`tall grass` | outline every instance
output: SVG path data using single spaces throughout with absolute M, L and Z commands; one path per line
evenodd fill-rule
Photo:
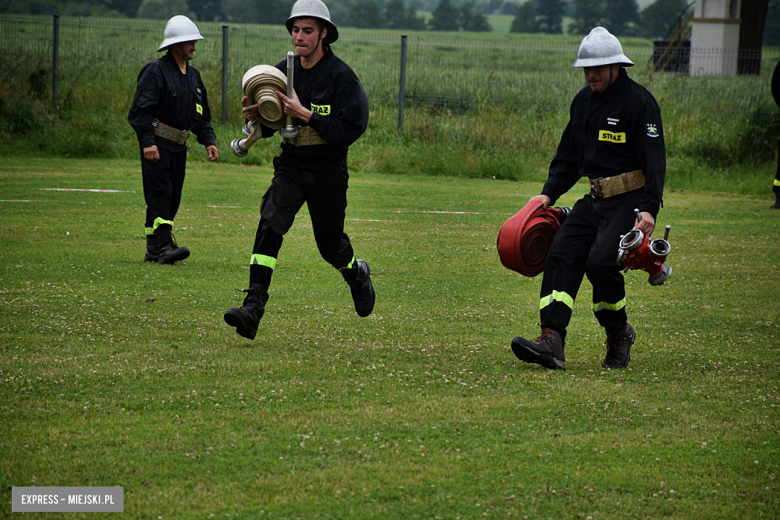
M 335 51 L 355 68 L 370 96 L 371 114 L 368 132 L 351 151 L 353 168 L 370 167 L 373 171 L 538 181 L 544 174 L 567 120 L 570 100 L 583 84 L 581 72 L 570 67 L 578 36 L 410 33 L 403 132 L 397 132 L 398 32 L 349 29 L 341 38 Z M 134 157 L 138 154 L 135 136 L 125 120 L 141 64 L 155 57 L 159 29 L 151 22 L 133 21 L 126 28 L 104 27 L 92 19 L 63 28 L 63 80 L 57 105 L 50 103 L 45 38 L 30 41 L 29 36 L 49 34 L 50 26 L 28 17 L 15 26 L 0 24 L 8 33 L 1 38 L 8 46 L 1 55 L 3 81 L 0 85 L 0 149 L 4 155 L 47 155 L 59 157 Z M 776 140 L 780 134 L 780 111 L 769 96 L 769 78 L 775 59 L 765 57 L 760 77 L 691 77 L 647 71 L 650 48 L 646 40 L 626 38 L 623 45 L 638 65 L 628 72 L 655 95 L 662 109 L 669 162 L 668 185 L 679 188 L 764 193 L 776 155 Z M 237 162 L 228 150 L 231 139 L 241 136 L 240 80 L 246 68 L 259 62 L 275 63 L 289 48 L 283 27 L 232 26 L 227 125 L 216 124 L 222 116 L 220 25 L 202 24 L 207 39 L 200 43 L 195 63 L 204 75 L 224 162 Z M 278 137 L 258 144 L 244 162 L 266 164 L 278 151 Z

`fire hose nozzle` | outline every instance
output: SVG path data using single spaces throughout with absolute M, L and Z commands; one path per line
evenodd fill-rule
M 667 239 L 670 226 L 667 226 L 667 231 L 664 239 L 652 240 L 649 236 L 645 236 L 639 229 L 633 229 L 620 238 L 617 265 L 625 271 L 632 269 L 646 271 L 649 275 L 648 282 L 654 286 L 663 284 L 671 275 L 672 268 L 664 263 L 671 249 Z
M 251 147 L 261 136 L 261 131 L 255 121 L 251 121 L 243 127 L 242 131 L 246 136 L 249 131 L 248 137 L 245 139 L 236 138 L 231 143 L 231 149 L 236 156 L 241 157 L 245 157 L 248 153 L 248 151 Z

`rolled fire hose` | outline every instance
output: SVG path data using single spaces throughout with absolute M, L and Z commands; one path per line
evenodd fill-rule
M 250 130 L 247 139 L 236 139 L 232 142 L 231 147 L 236 155 L 245 156 L 248 150 L 261 136 L 260 125 L 277 130 L 284 126 L 286 118 L 282 101 L 274 91 L 287 92 L 287 77 L 275 67 L 270 65 L 260 65 L 250 68 L 244 75 L 242 81 L 242 89 L 249 105 L 257 104 L 259 116 L 248 123 Z M 247 134 L 246 126 L 243 133 Z
M 504 266 L 525 276 L 533 277 L 543 272 L 548 252 L 554 237 L 572 208 L 566 207 L 544 209 L 542 201 L 532 200 L 515 215 L 511 217 L 502 225 L 497 238 L 497 247 L 500 259 Z

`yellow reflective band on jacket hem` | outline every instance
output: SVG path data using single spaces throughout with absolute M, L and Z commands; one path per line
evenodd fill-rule
M 173 221 L 169 220 L 165 220 L 160 217 L 158 217 L 154 220 L 153 225 L 153 230 L 155 230 L 161 225 L 167 224 L 171 226 L 173 229 Z
M 573 310 L 574 300 L 571 296 L 564 292 L 554 291 L 550 295 L 540 298 L 540 310 L 551 304 L 556 301 L 563 303 Z
M 350 261 L 348 265 L 342 268 L 339 268 L 340 271 L 351 270 L 356 260 L 357 259 L 353 256 L 352 260 Z
M 620 310 L 624 308 L 626 304 L 625 297 L 624 299 L 616 303 L 601 302 L 593 304 L 593 311 L 598 312 L 602 310 L 607 310 L 616 311 Z
M 780 186 L 780 180 L 776 179 L 773 182 L 773 186 Z
M 266 255 L 256 254 L 251 254 L 250 265 L 260 265 L 275 269 L 277 259 Z
M 146 235 L 153 235 L 154 233 L 154 228 L 150 227 L 145 227 L 144 230 Z

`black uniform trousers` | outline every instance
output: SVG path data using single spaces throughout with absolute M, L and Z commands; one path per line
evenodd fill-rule
M 290 229 L 297 213 L 306 201 L 309 210 L 315 239 L 320 253 L 324 260 L 339 269 L 349 266 L 355 256 L 349 239 L 344 230 L 347 202 L 348 174 L 346 163 L 330 169 L 304 169 L 295 167 L 280 157 L 274 157 L 273 162 L 275 170 L 271 185 L 263 196 L 260 208 L 260 219 L 253 249 L 253 255 L 260 255 L 276 259 L 283 241 L 283 237 Z
M 594 313 L 601 325 L 608 330 L 620 329 L 628 322 L 625 307 L 625 287 L 623 274 L 616 263 L 620 238 L 632 229 L 636 220 L 633 209 L 638 208 L 642 193 L 642 189 L 608 198 L 594 198 L 588 195 L 576 202 L 554 239 L 547 256 L 541 290 L 540 317 L 542 325 L 559 331 L 564 338 L 572 313 L 573 305 L 585 273 L 593 287 Z
M 143 149 L 141 151 L 142 174 L 144 195 L 146 206 L 146 228 L 154 228 L 154 223 L 157 218 L 167 221 L 173 221 L 180 206 L 185 175 L 187 153 L 186 149 L 180 152 L 172 152 L 158 145 L 160 157 L 159 162 L 149 162 L 143 155 Z
M 773 186 L 773 192 L 776 193 L 780 193 L 780 139 L 778 142 L 778 162 L 775 180 L 774 179 Z

